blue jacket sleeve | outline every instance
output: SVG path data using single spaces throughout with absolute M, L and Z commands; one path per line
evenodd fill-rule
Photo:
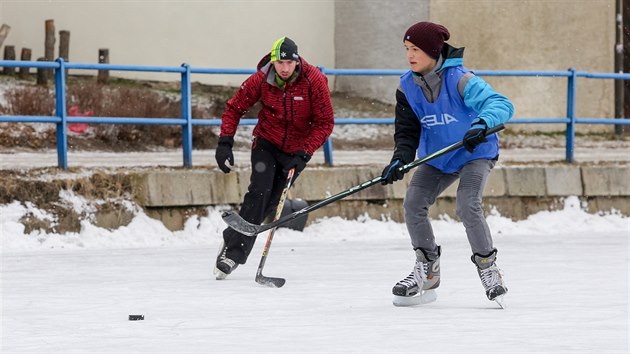
M 478 118 L 484 121 L 489 129 L 501 124 L 506 122 L 514 115 L 514 107 L 510 100 L 505 96 L 497 92 L 486 82 L 477 76 L 472 76 L 464 88 L 463 97 L 465 105 L 475 110 L 478 114 Z M 474 124 L 478 122 L 477 118 L 473 123 Z

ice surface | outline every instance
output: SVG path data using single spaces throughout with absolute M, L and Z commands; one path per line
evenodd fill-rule
M 173 233 L 142 213 L 128 226 L 112 232 L 84 224 L 81 232 L 73 235 L 26 234 L 17 221 L 27 210 L 17 203 L 0 206 L 2 251 L 1 268 L 2 353 L 402 353 L 626 353 L 628 349 L 628 258 L 629 219 L 618 215 L 593 215 L 582 212 L 576 198 L 567 200 L 565 211 L 541 212 L 517 223 L 497 215 L 488 218 L 499 251 L 497 264 L 503 269 L 509 292 L 506 297 L 508 308 L 501 311 L 496 303 L 487 300 L 473 264 L 462 224 L 451 219 L 435 220 L 433 226 L 442 249 L 442 279 L 437 302 L 420 306 L 400 308 L 392 305 L 391 287 L 411 270 L 414 259 L 403 224 L 366 219 L 349 221 L 338 218 L 323 219 L 300 232 L 281 228 L 276 234 L 263 273 L 288 279 L 282 289 L 267 288 L 253 282 L 266 234 L 261 235 L 248 262 L 223 281 L 215 281 L 212 270 L 223 227 L 219 210 L 211 210 L 209 217 L 190 220 L 183 231 Z M 144 314 L 145 321 L 128 321 L 129 314 Z

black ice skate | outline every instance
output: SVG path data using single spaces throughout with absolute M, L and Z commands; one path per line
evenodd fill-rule
M 416 263 L 411 273 L 405 278 L 397 283 L 392 290 L 394 296 L 393 303 L 396 306 L 409 306 L 423 304 L 435 301 L 438 297 L 434 289 L 438 287 L 440 282 L 440 273 L 439 258 L 442 250 L 438 246 L 438 255 L 432 260 L 420 249 L 416 249 Z
M 217 280 L 221 280 L 225 279 L 228 275 L 238 267 L 238 263 L 233 260 L 226 257 L 227 248 L 224 243 L 222 243 L 219 252 L 217 256 L 214 272 Z
M 503 279 L 503 274 L 496 264 L 496 258 L 497 250 L 494 250 L 493 252 L 486 256 L 475 254 L 470 258 L 477 267 L 477 270 L 488 299 L 492 301 L 496 301 L 503 309 L 504 307 L 503 297 L 508 290 Z

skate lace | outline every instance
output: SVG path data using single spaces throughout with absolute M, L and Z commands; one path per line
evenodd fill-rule
M 423 282 L 426 281 L 426 277 L 428 270 L 428 263 L 417 262 L 412 272 L 404 279 L 398 282 L 403 285 L 407 287 L 411 287 Z
M 226 259 L 227 247 L 223 246 L 222 250 L 219 256 L 219 259 L 222 260 Z
M 499 282 L 500 274 L 499 269 L 494 265 L 490 267 L 482 270 L 480 270 L 480 278 L 485 289 L 490 289 L 498 285 L 500 281 Z
M 415 276 L 415 271 L 412 271 L 407 277 L 397 283 L 403 285 L 408 288 L 411 287 L 415 286 L 417 283 Z

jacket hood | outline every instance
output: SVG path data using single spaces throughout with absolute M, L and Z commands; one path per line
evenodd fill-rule
M 271 55 L 272 54 L 268 53 L 260 60 L 257 66 L 257 70 L 263 73 L 266 77 L 266 82 L 272 85 L 276 85 L 274 78 L 275 74 L 275 70 L 271 62 Z M 299 62 L 300 64 L 296 67 L 297 75 L 293 81 L 299 81 L 303 75 L 304 70 L 306 65 L 310 65 L 299 55 Z
M 444 57 L 444 62 L 440 68 L 440 70 L 447 69 L 445 68 L 463 65 L 464 47 L 456 48 L 452 46 L 445 42 L 441 55 L 443 59 Z

